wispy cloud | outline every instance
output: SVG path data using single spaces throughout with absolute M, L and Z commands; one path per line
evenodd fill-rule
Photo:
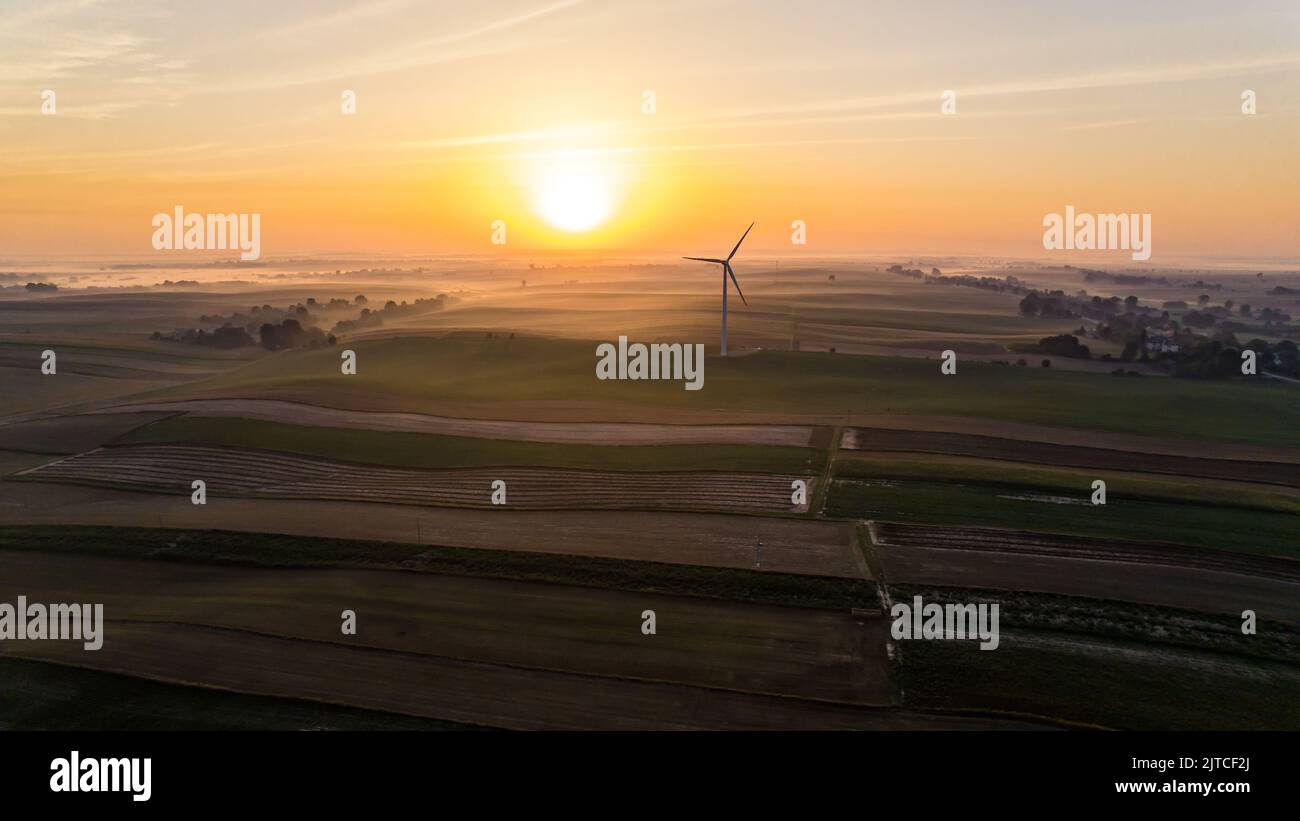
M 76 119 L 109 119 L 131 109 L 176 98 L 178 88 L 188 82 L 186 59 L 162 52 L 157 41 L 133 30 L 134 23 L 158 16 L 148 9 L 139 13 L 128 5 L 107 5 L 97 0 L 71 0 L 29 5 L 0 18 L 0 108 L 0 117 L 33 116 L 40 112 L 39 92 L 49 87 L 58 93 L 58 115 Z
M 1142 67 L 1099 72 L 1038 78 L 1018 78 L 1013 81 L 954 87 L 962 99 L 1009 96 L 1163 84 L 1300 70 L 1300 55 L 1281 55 L 1273 57 L 1215 64 Z M 730 112 L 709 119 L 715 121 L 813 113 L 878 109 L 923 104 L 934 104 L 940 88 L 926 90 L 826 100 Z
M 268 76 L 264 73 L 227 83 L 205 85 L 195 90 L 204 93 L 238 93 L 269 90 L 335 82 L 502 55 L 527 48 L 546 47 L 551 42 L 535 36 L 526 39 L 502 40 L 487 37 L 520 28 L 524 25 L 580 5 L 584 0 L 562 0 L 556 3 L 481 24 L 465 30 L 388 46 L 360 57 L 340 60 L 334 55 L 326 62 L 319 62 L 293 72 Z M 328 26 L 354 22 L 357 17 L 341 12 L 329 19 Z M 390 13 L 404 5 L 401 1 L 382 4 L 385 12 Z M 487 38 L 486 43 L 455 49 L 447 47 Z M 320 27 L 313 23 L 310 28 Z
M 588 138 L 610 133 L 612 125 L 607 123 L 572 127 L 529 131 L 480 134 L 397 143 L 390 147 L 398 149 L 427 150 L 446 148 L 459 148 L 499 144 L 539 142 Z

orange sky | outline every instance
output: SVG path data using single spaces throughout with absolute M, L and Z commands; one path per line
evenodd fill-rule
M 602 248 L 675 254 L 710 252 L 755 219 L 754 250 L 809 254 L 909 250 L 933 254 L 1043 255 L 1041 218 L 1072 204 L 1080 211 L 1152 213 L 1154 264 L 1172 256 L 1299 257 L 1300 9 L 1294 2 L 1150 4 L 1098 2 L 1035 4 L 588 2 L 577 0 L 435 4 L 413 2 L 173 4 L 48 0 L 17 3 L 0 30 L 0 256 L 124 254 L 150 258 L 151 215 L 182 205 L 191 212 L 261 213 L 263 257 L 333 251 L 389 253 L 492 252 L 492 222 L 505 220 L 508 250 Z M 608 217 L 592 230 L 566 231 L 556 225 L 605 212 Z M 806 221 L 808 245 L 790 245 L 790 223 Z M 939 112 L 944 89 L 956 91 L 956 114 Z M 356 91 L 356 115 L 339 110 L 344 89 Z M 1257 94 L 1257 114 L 1240 112 L 1245 88 Z M 56 114 L 41 114 L 44 89 L 56 91 Z M 655 112 L 642 112 L 645 90 L 655 92 Z

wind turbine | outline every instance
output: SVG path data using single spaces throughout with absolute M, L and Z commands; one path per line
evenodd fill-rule
M 722 318 L 721 345 L 721 355 L 725 357 L 727 353 L 727 299 L 728 293 L 727 280 L 729 276 L 743 302 L 747 307 L 747 302 L 731 267 L 730 262 L 737 252 L 741 244 L 755 223 L 751 223 L 726 259 L 687 257 L 682 258 L 689 260 L 718 264 L 722 266 Z

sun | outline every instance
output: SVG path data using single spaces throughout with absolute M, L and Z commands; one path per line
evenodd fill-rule
M 606 222 L 614 213 L 617 186 L 614 172 L 599 157 L 591 155 L 568 155 L 547 158 L 535 172 L 532 188 L 533 208 L 538 215 L 553 227 L 572 234 L 591 230 Z

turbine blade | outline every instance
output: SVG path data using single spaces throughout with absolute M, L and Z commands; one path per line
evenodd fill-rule
M 683 259 L 721 264 L 726 262 L 723 260 L 712 258 L 684 257 Z
M 741 244 L 754 225 L 752 221 L 751 224 L 746 230 L 727 258 L 728 263 L 732 259 L 738 250 Z
M 724 263 L 724 268 L 726 272 L 730 277 L 732 282 L 741 298 L 742 298 L 742 303 L 747 306 L 747 302 L 740 287 L 733 271 L 729 263 Z

